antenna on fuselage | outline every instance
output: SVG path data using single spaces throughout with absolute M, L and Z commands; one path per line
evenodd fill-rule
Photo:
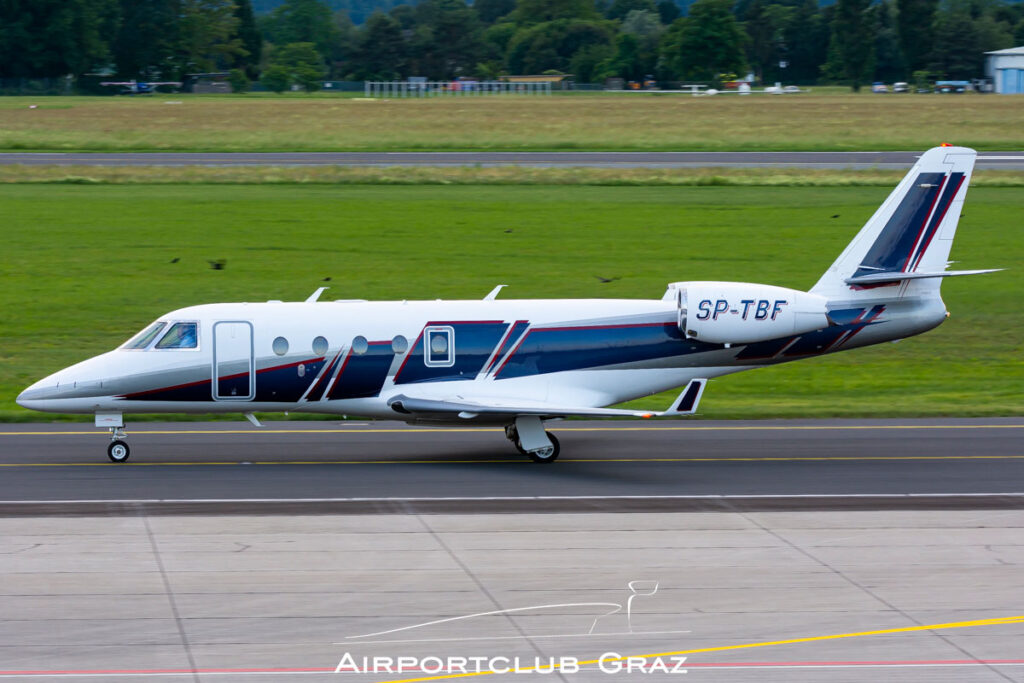
M 503 284 L 498 285 L 485 296 L 483 300 L 488 301 L 495 300 L 497 296 L 502 289 L 508 285 Z
M 308 297 L 304 302 L 309 303 L 317 302 L 322 293 L 330 287 L 324 286 L 320 287 Z

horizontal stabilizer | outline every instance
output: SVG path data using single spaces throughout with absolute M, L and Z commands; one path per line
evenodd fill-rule
M 875 284 L 929 278 L 938 278 L 999 272 L 1004 269 L 982 269 L 978 270 L 944 271 L 934 272 L 903 272 L 899 271 L 877 272 L 859 275 L 845 279 L 846 284 L 856 285 Z
M 389 399 L 388 404 L 396 413 L 413 416 L 457 416 L 463 419 L 471 419 L 481 416 L 536 416 L 547 418 L 575 416 L 582 417 L 634 417 L 643 418 L 691 415 L 696 411 L 707 380 L 697 379 L 691 381 L 666 412 L 575 406 L 561 406 L 538 402 L 521 401 L 513 404 L 491 398 L 483 399 L 473 399 L 458 397 L 451 399 L 419 398 L 402 394 Z

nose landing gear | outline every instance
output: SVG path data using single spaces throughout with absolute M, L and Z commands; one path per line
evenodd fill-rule
M 130 455 L 130 448 L 125 440 L 127 436 L 124 431 L 123 427 L 110 427 L 111 440 L 107 450 L 108 458 L 115 463 L 123 463 L 127 461 Z

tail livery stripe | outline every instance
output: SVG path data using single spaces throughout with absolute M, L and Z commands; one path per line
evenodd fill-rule
M 941 185 L 946 175 L 940 172 L 925 172 L 919 174 L 874 242 L 854 275 L 861 275 L 881 271 L 898 271 L 902 270 L 926 226 L 940 193 Z
M 940 199 L 942 191 L 946 186 L 949 180 L 949 176 L 944 176 L 937 192 L 935 192 L 930 206 L 925 218 L 922 222 L 919 230 L 912 243 L 902 267 L 901 270 L 905 272 L 910 264 L 923 238 L 930 228 L 929 218 L 933 219 L 935 214 L 935 209 Z
M 916 254 L 911 265 L 911 270 L 916 270 L 918 264 L 931 243 L 947 213 L 964 180 L 964 174 L 959 172 L 951 174 L 940 201 L 939 206 L 933 217 L 922 245 Z

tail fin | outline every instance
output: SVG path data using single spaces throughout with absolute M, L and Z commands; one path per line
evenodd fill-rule
M 909 283 L 900 293 L 933 293 L 937 296 L 941 277 L 969 273 L 965 271 L 946 271 L 948 258 L 976 157 L 975 150 L 961 147 L 938 147 L 926 151 L 810 292 L 832 298 L 858 298 L 858 291 L 883 287 L 895 287 Z

